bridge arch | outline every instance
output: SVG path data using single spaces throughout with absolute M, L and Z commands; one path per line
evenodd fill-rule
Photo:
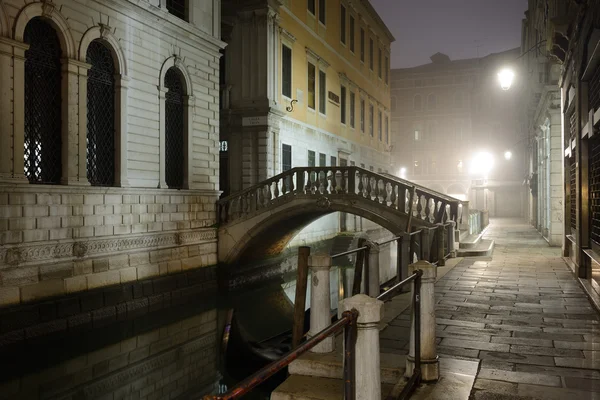
M 258 215 L 234 226 L 227 226 L 220 229 L 219 236 L 219 259 L 226 264 L 231 264 L 241 260 L 247 263 L 279 254 L 294 237 L 298 233 L 305 227 L 322 217 L 335 212 L 343 212 L 359 216 L 376 223 L 396 235 L 402 233 L 405 229 L 407 220 L 405 216 L 394 215 L 376 210 L 367 203 L 345 201 L 341 199 L 323 197 L 316 201 L 314 199 L 296 200 L 284 206 L 278 207 L 276 211 Z

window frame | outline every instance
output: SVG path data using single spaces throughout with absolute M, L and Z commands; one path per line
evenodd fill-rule
M 342 2 L 341 4 L 340 2 L 340 41 L 344 47 L 345 45 L 346 47 L 347 39 L 347 27 L 346 23 L 347 15 L 347 9 Z
M 360 125 L 361 133 L 364 134 L 365 130 L 366 108 L 365 99 L 361 97 L 360 102 Z
M 356 95 L 354 91 L 350 91 L 349 101 L 350 117 L 350 126 L 353 130 L 355 127 L 355 113 L 356 103 L 355 99 Z
M 372 37 L 370 37 L 369 40 L 369 45 L 370 43 L 369 50 L 369 67 L 370 71 L 374 71 L 374 41 Z
M 317 96 L 316 89 L 316 74 L 317 66 L 310 61 L 307 61 L 307 105 L 308 109 L 315 111 L 316 109 L 316 94 Z M 311 67 L 313 72 L 312 81 L 312 86 L 311 83 Z M 311 92 L 312 87 L 312 106 L 311 103 L 311 96 L 310 98 Z
M 282 59 L 281 76 L 282 74 L 281 83 L 282 87 L 281 92 L 282 96 L 287 99 L 292 99 L 293 93 L 293 53 L 292 48 L 284 43 L 282 43 Z M 285 75 L 284 65 L 285 61 L 284 52 L 284 48 L 289 50 L 289 97 L 285 92 L 285 83 L 284 79 Z
M 319 2 L 319 14 L 318 18 L 319 22 L 320 23 L 324 26 L 326 26 L 326 19 L 327 15 L 326 6 L 326 0 L 318 0 Z
M 347 104 L 346 100 L 347 88 L 343 84 L 340 87 L 340 123 L 346 125 L 347 115 L 347 108 L 346 110 Z
M 355 19 L 354 17 L 351 13 L 349 16 L 349 49 L 354 55 L 355 51 Z
M 378 47 L 378 77 L 381 81 L 382 78 L 383 70 L 382 66 L 383 68 L 382 62 L 383 56 L 381 47 Z
M 316 16 L 316 1 L 318 0 L 307 0 L 307 11 L 314 16 Z M 312 7 L 312 11 L 311 9 Z
M 360 60 L 364 65 L 365 59 L 365 31 L 363 27 L 361 27 L 360 30 Z
M 327 79 L 326 72 L 319 68 L 319 83 L 318 81 L 319 86 L 318 90 L 319 100 L 319 113 L 323 115 L 327 115 Z
M 383 131 L 382 127 L 383 123 L 383 115 L 381 110 L 378 110 L 378 135 L 379 141 L 383 141 Z

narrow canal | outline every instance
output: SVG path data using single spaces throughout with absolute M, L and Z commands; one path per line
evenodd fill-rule
M 194 286 L 189 274 L 185 276 L 185 284 L 175 284 L 166 291 L 158 288 L 166 283 L 157 279 L 139 284 L 121 285 L 101 292 L 101 301 L 94 293 L 59 299 L 16 309 L 1 311 L 0 320 L 0 399 L 201 399 L 204 394 L 223 392 L 262 366 L 289 350 L 295 288 L 296 263 L 294 250 L 277 259 L 264 261 L 258 265 L 237 266 L 234 271 L 229 271 L 220 286 L 229 290 L 217 289 L 217 273 Z M 331 273 L 331 307 L 333 316 L 338 302 L 352 288 L 353 258 L 345 257 L 336 261 Z M 244 398 L 255 400 L 268 399 L 271 391 L 285 379 L 285 370 Z M 382 256 L 388 260 L 395 255 L 395 247 L 382 251 Z M 330 254 L 336 248 L 330 245 L 326 250 Z M 183 277 L 172 277 L 176 282 L 184 281 Z M 396 271 L 388 271 L 391 277 Z

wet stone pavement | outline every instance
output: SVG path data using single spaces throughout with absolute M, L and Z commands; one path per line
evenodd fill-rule
M 531 227 L 519 220 L 495 220 L 486 231 L 486 238 L 495 240 L 496 246 L 492 257 L 465 258 L 436 283 L 436 308 L 438 352 L 441 357 L 480 359 L 480 366 L 470 399 L 600 399 L 600 316 L 591 305 L 569 268 L 562 259 L 560 248 L 550 248 L 541 236 Z M 409 329 L 409 315 L 406 311 L 390 324 L 389 328 L 382 332 L 382 351 L 406 354 L 405 330 Z

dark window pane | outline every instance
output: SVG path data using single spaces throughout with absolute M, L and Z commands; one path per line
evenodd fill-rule
M 316 165 L 315 152 L 310 150 L 308 152 L 308 166 L 311 167 L 315 167 Z
M 323 24 L 325 25 L 326 23 L 326 0 L 319 0 L 319 21 Z
M 292 96 L 292 50 L 288 47 L 282 44 L 282 94 L 290 99 Z
M 165 180 L 169 188 L 183 188 L 184 148 L 184 97 L 183 80 L 181 74 L 175 67 L 171 67 L 167 72 L 165 76 L 165 85 L 167 92 L 165 95 Z
M 360 33 L 360 59 L 363 63 L 365 59 L 365 32 L 363 28 L 361 28 Z
M 90 43 L 87 51 L 86 62 L 92 66 L 88 72 L 87 87 L 87 178 L 92 185 L 105 186 L 114 186 L 115 168 L 115 83 L 114 79 L 115 69 L 111 51 L 99 41 L 95 40 Z
M 326 154 L 320 153 L 319 156 L 319 166 L 322 167 L 326 166 Z
M 369 62 L 370 70 L 374 70 L 374 43 L 372 38 L 370 38 L 370 43 L 369 41 L 370 46 L 369 51 Z
M 316 14 L 315 5 L 315 1 L 317 0 L 307 0 L 307 8 L 309 12 L 310 12 L 314 15 Z
M 589 192 L 591 223 L 591 238 L 596 244 L 600 246 L 600 138 L 596 134 L 590 143 L 590 155 L 589 178 L 590 191 Z
M 291 169 L 292 167 L 292 148 L 290 145 L 282 144 L 282 171 L 286 171 Z
M 341 4 L 340 13 L 340 39 L 343 44 L 347 43 L 346 42 L 346 8 L 342 5 Z
M 315 85 L 316 87 L 315 76 L 316 71 L 314 65 L 310 63 L 308 63 L 308 107 L 314 110 L 315 108 Z
M 62 173 L 61 142 L 61 49 L 58 37 L 54 29 L 42 19 L 37 17 L 30 20 L 25 29 L 23 41 L 31 46 L 25 53 L 24 102 L 24 172 L 30 183 L 36 183 L 55 184 L 60 183 Z
M 349 103 L 350 109 L 350 125 L 353 129 L 355 126 L 355 94 L 354 92 L 350 92 L 350 105 Z
M 341 114 L 340 112 L 341 118 L 341 123 L 345 124 L 346 122 L 346 88 L 343 86 L 341 86 L 340 97 L 340 108 Z
M 353 53 L 355 50 L 355 20 L 353 16 L 351 14 L 349 22 L 349 41 L 350 49 Z
M 327 95 L 326 82 L 326 76 L 325 72 L 321 71 L 319 71 L 319 110 L 322 114 L 326 114 L 326 99 Z
M 187 20 L 187 4 L 186 0 L 167 0 L 166 5 L 168 12 L 173 15 L 183 20 Z
M 331 156 L 330 162 L 331 160 L 331 166 L 337 166 L 337 158 L 335 156 Z

